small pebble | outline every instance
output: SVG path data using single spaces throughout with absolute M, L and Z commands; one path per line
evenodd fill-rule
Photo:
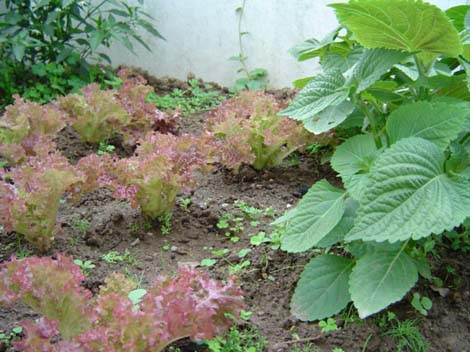
M 130 245 L 131 247 L 135 247 L 136 246 L 140 243 L 140 239 L 138 238 L 134 240 Z

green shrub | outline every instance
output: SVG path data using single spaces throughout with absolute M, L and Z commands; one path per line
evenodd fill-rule
M 41 1 L 25 0 L 6 0 L 5 12 L 0 13 L 0 27 L 2 31 L 0 40 L 0 108 L 12 102 L 11 98 L 13 94 L 25 95 L 29 99 L 45 103 L 58 94 L 63 94 L 106 76 L 106 72 L 99 68 L 91 66 L 90 62 L 100 60 L 110 61 L 106 55 L 97 51 L 101 47 L 109 47 L 115 41 L 119 42 L 132 52 L 133 48 L 132 38 L 150 50 L 136 31 L 142 28 L 156 36 L 162 37 L 149 20 L 149 16 L 137 6 L 131 6 L 122 0 L 97 2 L 74 0 L 47 0 Z
M 315 77 L 296 82 L 304 86 L 290 106 L 281 113 L 303 123 L 305 128 L 316 134 L 347 124 L 360 126 L 363 132 L 348 139 L 336 149 L 331 159 L 331 165 L 341 178 L 345 189 L 338 189 L 322 179 L 313 186 L 296 207 L 276 222 L 286 224 L 286 230 L 281 240 L 281 248 L 290 252 L 304 252 L 314 247 L 327 248 L 339 243 L 348 253 L 347 257 L 330 253 L 312 259 L 302 274 L 291 303 L 293 314 L 304 320 L 317 320 L 336 314 L 352 300 L 362 318 L 378 312 L 402 298 L 417 282 L 419 274 L 426 278 L 430 277 L 424 244 L 427 237 L 457 228 L 470 214 L 470 69 L 469 40 L 470 26 L 467 20 L 460 34 L 454 26 L 469 13 L 470 6 L 455 8 L 445 13 L 435 6 L 416 0 L 352 0 L 347 3 L 331 4 L 342 26 L 321 41 L 311 39 L 294 48 L 293 52 L 300 61 L 319 56 L 323 72 Z

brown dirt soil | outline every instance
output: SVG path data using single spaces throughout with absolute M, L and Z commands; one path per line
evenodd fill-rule
M 120 271 L 137 278 L 145 288 L 159 273 L 171 273 L 180 265 L 191 263 L 198 264 L 204 258 L 217 258 L 211 250 L 229 248 L 228 261 L 236 265 L 240 260 L 236 255 L 240 249 L 251 248 L 247 258 L 252 264 L 239 274 L 249 311 L 253 312 L 251 323 L 267 340 L 266 351 L 277 352 L 293 351 L 295 347 L 305 347 L 309 342 L 321 351 L 329 352 L 337 346 L 347 352 L 371 351 L 396 351 L 394 340 L 382 335 L 373 318 L 363 322 L 345 324 L 344 317 L 338 316 L 337 321 L 342 329 L 322 335 L 318 324 L 301 322 L 290 314 L 289 301 L 303 267 L 314 254 L 310 252 L 294 255 L 271 249 L 269 245 L 250 246 L 250 235 L 262 230 L 270 232 L 269 224 L 273 218 L 263 217 L 258 225 L 252 226 L 246 221 L 238 243 L 232 243 L 216 226 L 219 217 L 225 212 L 240 213 L 234 205 L 234 200 L 241 200 L 259 208 L 273 207 L 278 215 L 294 205 L 309 186 L 324 177 L 334 184 L 339 185 L 338 179 L 330 168 L 320 163 L 318 158 L 299 156 L 297 164 L 291 166 L 289 161 L 282 167 L 263 172 L 245 168 L 236 176 L 220 168 L 207 175 L 198 175 L 198 184 L 193 193 L 181 197 L 191 197 L 191 205 L 186 209 L 180 205 L 174 209 L 170 234 L 162 235 L 158 224 L 146 224 L 138 209 L 133 209 L 125 202 L 114 200 L 109 191 L 99 190 L 87 195 L 77 204 L 63 204 L 57 220 L 62 224 L 63 233 L 55 242 L 48 255 L 62 252 L 84 260 L 91 260 L 96 266 L 84 285 L 96 292 L 109 272 Z M 470 272 L 467 255 L 449 252 L 433 265 L 434 273 L 445 280 L 446 286 L 454 285 L 445 298 L 430 289 L 428 284 L 419 285 L 417 290 L 432 299 L 433 305 L 428 318 L 420 318 L 409 305 L 411 293 L 403 302 L 390 307 L 402 319 L 421 319 L 420 328 L 430 347 L 429 352 L 470 352 Z M 95 150 L 81 144 L 71 131 L 64 131 L 57 141 L 60 147 L 72 161 Z M 21 306 L 0 309 L 0 330 L 9 331 L 21 320 L 36 318 L 31 311 Z M 100 258 L 111 250 L 122 252 L 129 251 L 136 260 L 135 264 L 108 264 Z M 14 234 L 0 236 L 0 261 L 7 260 L 18 248 Z M 204 114 L 186 118 L 183 124 L 183 132 L 197 133 L 204 119 Z M 222 279 L 227 276 L 228 262 L 218 259 L 218 264 L 208 269 L 212 277 Z M 444 270 L 449 263 L 454 267 L 460 279 L 458 284 Z M 84 234 L 77 227 L 79 220 L 87 220 L 91 226 Z M 187 345 L 184 351 L 196 351 Z M 296 335 L 304 342 L 294 342 Z M 362 348 L 369 338 L 367 346 Z

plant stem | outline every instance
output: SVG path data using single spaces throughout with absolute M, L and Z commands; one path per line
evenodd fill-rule
M 376 145 L 379 149 L 382 147 L 382 143 L 378 129 L 378 124 L 376 119 L 374 115 L 369 109 L 369 108 L 365 102 L 361 100 L 359 100 L 359 105 L 361 110 L 368 120 L 372 129 L 372 130 Z
M 426 80 L 427 78 L 427 71 L 422 62 L 415 54 L 414 58 L 419 74 L 419 80 Z M 425 87 L 421 86 L 420 86 L 418 90 L 418 99 L 420 100 L 424 100 L 426 99 L 428 95 L 428 91 Z
M 243 0 L 241 7 L 237 8 L 237 12 L 239 13 L 238 23 L 238 27 L 239 49 L 239 60 L 242 66 L 242 70 L 246 75 L 249 79 L 249 71 L 245 61 L 246 61 L 246 58 L 244 54 L 243 42 L 243 38 L 244 32 L 242 32 L 242 22 L 245 9 L 246 3 L 247 0 Z

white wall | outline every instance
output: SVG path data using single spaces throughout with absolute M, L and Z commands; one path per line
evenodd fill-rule
M 150 53 L 136 43 L 137 57 L 116 44 L 110 51 L 111 57 L 115 65 L 126 63 L 146 69 L 157 77 L 168 76 L 184 79 L 191 72 L 207 81 L 214 81 L 230 87 L 238 76 L 236 72 L 239 63 L 228 61 L 229 56 L 239 55 L 236 8 L 243 0 L 145 0 L 144 5 L 145 10 L 156 18 L 156 27 L 166 37 L 167 41 L 162 41 L 145 34 L 144 39 L 154 50 Z M 317 68 L 314 62 L 310 61 L 299 63 L 286 51 L 294 45 L 311 37 L 320 38 L 336 27 L 336 22 L 333 12 L 326 4 L 344 0 L 248 0 L 243 23 L 243 30 L 249 31 L 250 35 L 244 37 L 245 53 L 248 58 L 247 64 L 250 68 L 263 67 L 269 71 L 269 82 L 271 87 L 288 87 L 294 79 L 312 74 Z M 443 8 L 466 3 L 470 4 L 470 0 L 427 0 Z M 137 0 L 129 0 L 128 3 L 137 3 Z

